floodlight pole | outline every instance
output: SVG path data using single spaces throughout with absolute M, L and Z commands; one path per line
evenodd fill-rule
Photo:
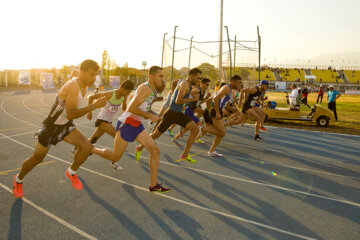
M 172 61 L 171 76 L 171 81 L 173 80 L 173 76 L 174 60 L 175 48 L 176 32 L 176 28 L 179 26 L 175 26 L 174 29 L 174 33 L 173 48 Z
M 258 58 L 258 74 L 259 84 L 261 80 L 260 79 L 261 63 L 261 38 L 259 32 L 259 26 L 257 26 L 258 40 L 259 55 Z
M 228 29 L 228 26 L 223 26 L 226 28 L 228 40 L 229 52 L 230 56 L 229 60 L 230 58 L 230 68 L 229 81 L 229 83 L 232 76 L 232 61 L 231 50 L 230 41 Z
M 164 55 L 165 41 L 165 35 L 168 33 L 164 33 L 163 38 L 163 42 L 162 53 L 161 64 L 161 68 L 163 68 L 163 59 Z
M 191 58 L 192 44 L 193 37 L 192 35 L 190 42 L 190 49 L 189 56 L 188 69 L 188 73 L 190 70 L 190 64 Z
M 220 0 L 221 4 L 220 9 L 220 35 L 219 52 L 219 79 L 221 82 L 221 77 L 223 72 L 222 65 L 222 49 L 223 33 L 223 0 Z
M 234 43 L 234 64 L 233 62 L 234 68 L 234 72 L 236 72 L 236 36 L 235 34 Z

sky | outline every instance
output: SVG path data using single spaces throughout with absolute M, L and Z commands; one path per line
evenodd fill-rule
M 166 38 L 171 47 L 175 24 L 178 26 L 176 36 L 189 39 L 193 36 L 196 41 L 215 41 L 219 39 L 220 0 L 111 0 L 94 1 L 90 0 L 53 0 L 49 1 L 35 0 L 20 0 L 14 1 L 0 0 L 0 69 L 18 69 L 62 67 L 64 65 L 76 65 L 88 58 L 101 62 L 102 53 L 106 49 L 112 59 L 122 67 L 127 62 L 129 67 L 142 68 L 142 62 L 146 61 L 148 66 L 161 64 L 163 34 L 167 32 Z M 231 40 L 236 35 L 238 40 L 257 40 L 257 25 L 260 29 L 262 54 L 261 59 L 263 64 L 300 64 L 343 65 L 360 66 L 360 0 L 305 0 L 301 1 L 285 0 L 254 0 L 250 1 L 238 0 L 224 0 L 224 24 L 228 27 Z M 252 52 L 237 51 L 238 62 L 255 62 L 258 52 Z M 203 62 L 217 62 L 216 58 L 211 58 L 193 49 L 192 65 Z M 182 51 L 175 55 L 175 65 L 179 67 L 188 65 L 188 51 Z M 195 43 L 196 48 L 204 48 L 206 52 L 214 55 L 218 54 L 218 44 L 207 45 Z M 167 46 L 165 64 L 171 63 L 171 50 Z M 186 45 L 185 41 L 177 40 L 175 49 L 179 50 Z M 222 37 L 227 40 L 225 28 Z M 228 49 L 228 45 L 224 42 L 223 49 Z

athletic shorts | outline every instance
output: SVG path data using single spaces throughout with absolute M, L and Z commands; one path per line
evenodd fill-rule
M 243 105 L 242 111 L 245 115 L 247 113 L 245 112 L 251 108 L 250 103 L 248 104 Z
M 166 109 L 168 109 L 170 105 L 171 97 L 173 95 L 169 94 L 168 95 L 167 100 L 163 103 L 162 107 Z
M 74 130 L 76 129 L 76 128 L 72 121 L 70 121 L 67 123 L 63 125 L 56 125 L 52 123 L 47 123 L 46 120 L 43 123 L 42 127 L 37 134 L 38 138 L 38 141 L 42 146 L 50 148 L 50 145 L 56 145 L 57 143 L 61 141 Z
M 122 138 L 123 139 L 128 142 L 133 142 L 140 133 L 145 129 L 142 123 L 138 126 L 136 127 L 126 123 L 122 123 L 122 122 L 118 120 L 117 123 L 116 127 L 116 131 L 119 131 L 120 129 L 120 134 Z
M 216 112 L 214 108 L 211 108 L 210 112 L 207 108 L 204 112 L 203 118 L 204 116 L 205 123 L 213 124 L 212 118 L 215 118 L 216 116 Z M 221 107 L 219 110 L 221 117 L 223 117 L 223 113 Z
M 112 124 L 112 122 L 106 121 L 107 120 L 97 119 L 95 123 L 95 127 L 99 127 L 99 125 L 103 122 L 107 123 Z
M 167 109 L 164 114 L 162 119 L 157 127 L 158 130 L 162 133 L 163 133 L 174 123 L 181 126 L 185 128 L 188 123 L 192 121 L 192 119 L 183 113 L 181 112 L 175 112 L 170 109 Z
M 184 113 L 185 115 L 189 117 L 197 124 L 199 121 L 199 120 L 194 114 L 194 110 L 190 109 L 191 108 L 186 108 L 185 112 Z

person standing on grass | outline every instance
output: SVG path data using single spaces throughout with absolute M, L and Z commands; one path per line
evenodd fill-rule
M 47 118 L 43 122 L 38 134 L 38 140 L 33 153 L 29 158 L 24 161 L 19 174 L 15 175 L 13 179 L 13 195 L 17 198 L 23 198 L 22 186 L 24 177 L 37 165 L 43 161 L 49 150 L 51 145 L 55 145 L 59 142 L 64 141 L 75 146 L 78 149 L 74 156 L 74 161 L 65 173 L 66 177 L 70 179 L 73 187 L 77 190 L 81 190 L 83 186 L 77 175 L 77 171 L 82 164 L 86 161 L 93 147 L 89 140 L 74 125 L 73 120 L 81 117 L 98 108 L 104 107 L 107 101 L 106 97 L 99 98 L 91 105 L 87 104 L 86 94 L 87 88 L 92 86 L 95 80 L 100 67 L 94 60 L 86 60 L 81 63 L 79 77 L 69 81 L 59 90 L 54 103 Z
M 324 92 L 323 86 L 321 84 L 318 91 L 317 103 L 319 103 L 319 99 L 320 99 L 320 103 L 322 103 Z
M 331 85 L 329 86 L 328 97 L 328 108 L 334 112 L 335 119 L 337 122 L 338 118 L 336 110 L 336 100 L 342 95 L 337 91 L 335 90 L 333 85 Z

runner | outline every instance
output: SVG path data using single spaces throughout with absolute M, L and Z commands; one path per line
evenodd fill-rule
M 210 81 L 211 80 L 207 78 L 203 78 L 201 81 L 199 89 L 199 100 L 188 103 L 186 108 L 184 114 L 191 118 L 200 128 L 201 124 L 201 123 L 199 119 L 203 116 L 204 112 L 204 111 L 201 106 L 201 104 L 210 100 L 211 102 L 211 94 L 207 91 L 209 87 Z M 177 146 L 181 147 L 177 140 L 187 131 L 182 132 L 184 133 L 179 132 L 171 141 L 177 145 Z M 205 143 L 199 138 L 196 140 L 200 143 Z
M 255 119 L 256 123 L 255 124 L 255 135 L 254 139 L 257 140 L 263 140 L 259 135 L 259 130 L 260 128 L 263 124 L 265 117 L 266 116 L 261 114 L 262 109 L 258 108 L 255 104 L 258 104 L 260 107 L 260 97 L 264 91 L 266 91 L 269 84 L 267 80 L 263 80 L 260 82 L 260 86 L 256 86 L 255 88 L 246 88 L 241 90 L 239 107 L 240 106 L 241 106 L 243 101 L 243 97 L 246 92 L 247 96 L 245 101 L 242 107 L 242 111 L 240 115 L 236 120 L 235 122 L 230 122 L 226 125 L 232 125 L 239 124 L 243 123 L 249 118 Z M 263 130 L 267 130 L 264 127 Z
M 117 112 L 119 107 L 122 106 L 122 110 L 125 111 L 126 109 L 126 103 L 128 95 L 132 92 L 134 88 L 134 84 L 129 80 L 125 80 L 121 85 L 119 89 L 114 89 L 111 91 L 109 91 L 92 95 L 89 97 L 88 104 L 91 105 L 94 100 L 104 97 L 106 97 L 107 101 L 105 107 L 101 108 L 101 110 L 97 117 L 95 124 L 95 130 L 89 140 L 94 145 L 97 141 L 105 132 L 114 138 L 115 138 L 116 132 L 115 128 L 112 125 L 113 117 Z M 123 168 L 115 162 L 110 162 L 110 166 L 117 170 L 122 170 Z M 92 112 L 87 114 L 87 117 L 90 121 L 92 118 Z
M 74 161 L 70 168 L 65 172 L 66 176 L 70 179 L 74 188 L 80 191 L 83 187 L 81 182 L 77 176 L 77 170 L 86 160 L 92 148 L 90 141 L 77 129 L 73 123 L 73 119 L 79 118 L 96 109 L 105 106 L 106 102 L 106 97 L 99 98 L 96 102 L 91 105 L 87 105 L 86 99 L 85 95 L 88 87 L 92 86 L 95 80 L 98 71 L 100 67 L 94 60 L 86 60 L 81 63 L 79 77 L 67 82 L 59 91 L 57 95 L 54 103 L 48 116 L 43 122 L 42 127 L 39 131 L 38 136 L 38 140 L 34 152 L 29 158 L 25 160 L 19 174 L 15 175 L 13 181 L 13 193 L 15 197 L 19 198 L 23 197 L 22 185 L 24 177 L 38 164 L 42 162 L 49 150 L 51 145 L 55 145 L 62 140 L 77 147 L 78 149 L 74 157 Z
M 196 68 L 189 70 L 189 75 L 187 80 L 180 80 L 172 96 L 169 109 L 166 110 L 164 114 L 162 119 L 155 129 L 151 136 L 154 140 L 158 138 L 174 123 L 179 125 L 187 130 L 191 132 L 189 137 L 185 148 L 180 158 L 181 160 L 185 160 L 195 164 L 196 161 L 191 158 L 188 154 L 191 147 L 199 131 L 196 123 L 182 112 L 183 104 L 194 101 L 197 101 L 199 98 L 199 90 L 196 88 L 192 90 L 191 87 L 194 86 L 199 86 L 201 78 L 201 71 Z M 142 144 L 136 147 L 135 157 L 137 161 L 139 159 L 143 148 Z M 195 96 L 190 98 L 190 94 L 191 95 Z
M 161 86 L 164 81 L 163 69 L 157 66 L 152 66 L 149 70 L 149 81 L 142 84 L 138 87 L 125 112 L 119 117 L 116 128 L 116 133 L 114 141 L 114 147 L 113 151 L 106 149 L 93 148 L 92 153 L 96 154 L 113 162 L 118 162 L 121 158 L 129 142 L 133 142 L 135 140 L 144 146 L 150 152 L 150 181 L 149 192 L 159 192 L 164 193 L 171 190 L 163 187 L 157 183 L 157 176 L 159 161 L 160 150 L 151 137 L 146 131 L 141 121 L 141 117 L 147 118 L 154 122 L 161 120 L 156 114 L 149 113 L 150 107 L 151 104 L 156 97 L 156 88 Z
M 214 151 L 218 145 L 226 134 L 226 131 L 223 119 L 223 115 L 222 110 L 226 105 L 232 96 L 232 89 L 236 90 L 240 88 L 241 84 L 241 77 L 235 74 L 231 79 L 230 84 L 223 85 L 213 98 L 213 105 L 210 110 L 206 109 L 204 113 L 204 118 L 206 125 L 201 130 L 200 136 L 209 133 L 216 136 L 211 147 L 208 152 L 209 156 L 221 157 L 223 155 Z M 233 111 L 238 111 L 234 107 Z

